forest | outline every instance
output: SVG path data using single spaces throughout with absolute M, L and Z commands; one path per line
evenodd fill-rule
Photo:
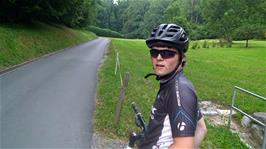
M 28 24 L 34 21 L 38 21 L 50 23 L 62 24 L 74 28 L 94 28 L 107 29 L 115 32 L 126 38 L 141 38 L 145 39 L 153 28 L 159 24 L 164 23 L 175 23 L 182 26 L 189 34 L 191 39 L 205 39 L 222 38 L 229 42 L 233 40 L 261 39 L 266 38 L 266 0 L 55 0 L 1 0 L 0 5 L 0 23 L 24 23 Z

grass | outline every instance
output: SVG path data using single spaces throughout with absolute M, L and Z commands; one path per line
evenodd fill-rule
M 0 24 L 0 70 L 2 70 L 17 64 L 19 64 L 32 59 L 48 53 L 68 47 L 74 46 L 75 45 L 86 41 L 91 40 L 97 37 L 95 34 L 87 31 L 71 29 L 63 26 L 52 24 L 47 24 L 35 22 L 34 24 L 25 26 L 26 25 L 14 25 Z
M 203 100 L 209 100 L 221 103 L 225 105 L 230 105 L 232 97 L 233 86 L 238 86 L 251 91 L 262 96 L 266 97 L 266 41 L 250 41 L 250 48 L 244 48 L 246 42 L 234 42 L 233 47 L 231 48 L 213 48 L 193 50 L 189 51 L 187 56 L 188 58 L 188 64 L 185 70 L 189 79 L 191 79 L 195 86 L 199 96 Z M 248 113 L 252 113 L 258 111 L 266 111 L 266 103 L 261 100 L 258 100 L 241 92 L 238 92 L 237 97 L 236 104 L 242 109 Z
M 207 124 L 208 132 L 201 145 L 200 148 L 211 148 L 218 149 L 216 148 L 227 149 L 248 149 L 248 147 L 241 142 L 240 143 L 238 135 L 229 131 L 228 130 L 225 126 L 218 126 L 220 127 L 209 125 L 211 124 Z
M 99 82 L 97 99 L 97 109 L 95 115 L 95 126 L 98 131 L 105 134 L 110 137 L 126 140 L 130 132 L 138 129 L 135 125 L 134 118 L 130 104 L 133 100 L 139 105 L 146 120 L 148 120 L 151 105 L 153 104 L 158 88 L 158 83 L 154 78 L 144 79 L 145 75 L 152 71 L 148 50 L 145 45 L 143 40 L 113 39 L 110 48 L 108 52 L 108 56 L 98 75 Z M 187 54 L 187 64 L 185 68 L 185 73 L 195 86 L 200 100 L 209 100 L 220 103 L 224 105 L 230 105 L 233 86 L 237 85 L 266 97 L 266 49 L 265 41 L 250 41 L 250 48 L 243 48 L 246 42 L 234 42 L 233 48 L 212 48 L 189 50 Z M 237 135 L 233 134 L 225 128 L 215 127 L 208 125 L 209 130 L 206 138 L 203 143 L 203 148 L 210 146 L 214 146 L 224 148 L 244 148 Z M 120 71 L 123 77 L 126 71 L 130 73 L 130 79 L 121 115 L 120 122 L 117 126 L 114 122 L 115 109 L 119 98 L 120 84 L 120 80 L 119 75 L 114 75 L 116 55 L 119 51 L 121 67 Z M 251 113 L 255 111 L 266 111 L 265 103 L 259 100 L 249 100 L 251 97 L 245 95 L 237 94 L 237 105 L 242 107 L 244 111 Z

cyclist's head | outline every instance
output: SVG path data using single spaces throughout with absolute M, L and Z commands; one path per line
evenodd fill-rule
M 182 27 L 175 24 L 160 24 L 159 26 L 153 29 L 150 35 L 146 41 L 147 46 L 152 49 L 154 47 L 168 47 L 176 49 L 178 51 L 180 58 L 179 57 L 180 62 L 179 64 L 185 65 L 185 57 L 184 53 L 188 50 L 189 40 L 187 34 L 183 28 Z
M 188 49 L 189 40 L 187 34 L 183 28 L 182 27 L 175 24 L 162 24 L 155 28 L 154 28 L 150 35 L 146 41 L 147 46 L 150 48 L 151 48 L 154 46 L 160 46 L 173 47 L 177 49 L 181 54 L 185 53 Z

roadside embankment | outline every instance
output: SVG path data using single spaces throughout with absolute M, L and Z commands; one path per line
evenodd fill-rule
M 94 33 L 82 30 L 78 30 L 69 28 L 64 26 L 53 24 L 46 24 L 38 22 L 33 23 L 35 24 L 28 25 L 0 24 L 0 72 L 8 68 L 25 62 L 56 51 L 69 47 L 97 38 L 97 37 Z

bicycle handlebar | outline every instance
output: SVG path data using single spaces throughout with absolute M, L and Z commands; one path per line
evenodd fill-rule
M 139 109 L 136 104 L 135 102 L 131 102 L 133 103 L 131 104 L 135 114 L 136 122 L 137 126 L 141 128 L 142 130 L 142 132 L 146 132 L 147 128 L 145 121 L 142 115 L 139 110 Z
M 147 129 L 147 127 L 144 119 L 137 106 L 135 102 L 131 102 L 133 103 L 131 104 L 134 112 L 135 114 L 135 119 L 136 125 L 142 129 L 142 132 L 138 134 L 134 132 L 133 131 L 129 137 L 129 143 L 127 147 L 127 149 L 131 149 L 133 148 L 136 141 L 139 140 L 144 137 L 144 133 Z

